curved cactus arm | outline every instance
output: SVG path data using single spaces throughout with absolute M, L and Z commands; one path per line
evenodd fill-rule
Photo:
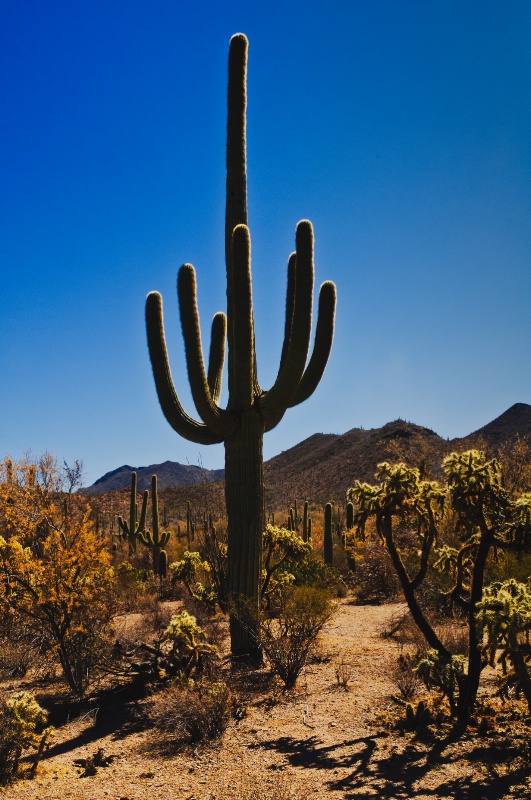
M 304 401 L 312 395 L 320 381 L 324 372 L 329 357 L 333 339 L 336 301 L 336 288 L 334 282 L 327 281 L 322 284 L 320 291 L 318 317 L 313 352 L 294 397 L 288 407 L 297 405 Z
M 293 319 L 295 292 L 296 258 L 296 252 L 290 254 L 288 261 L 288 273 L 286 299 L 285 326 L 284 337 L 279 369 L 281 369 L 286 359 L 288 347 L 290 341 Z
M 233 289 L 234 293 L 233 302 L 234 317 L 237 322 L 237 336 L 233 337 L 232 353 L 233 373 L 230 380 L 229 393 L 229 409 L 239 409 L 252 407 L 254 399 L 254 393 L 256 369 L 256 363 L 254 347 L 254 330 L 250 257 L 250 239 L 248 227 L 244 225 L 237 225 L 233 233 Z
M 203 357 L 199 316 L 197 305 L 197 299 L 195 271 L 192 265 L 184 264 L 180 269 L 178 275 L 178 297 L 189 381 L 193 399 L 200 417 L 212 432 L 224 438 L 231 435 L 234 431 L 237 423 L 233 416 L 225 410 L 220 409 L 214 402 L 208 384 Z
M 218 312 L 213 318 L 211 330 L 211 342 L 210 346 L 207 379 L 213 402 L 218 403 L 221 392 L 222 384 L 222 377 L 225 354 L 226 330 L 227 332 L 226 315 L 222 312 Z
M 152 534 L 151 530 L 145 529 L 139 533 L 138 537 L 140 542 L 144 545 L 149 548 L 153 547 L 153 543 Z
M 163 547 L 167 544 L 171 535 L 171 531 L 160 532 L 157 534 L 153 531 L 149 529 L 146 529 L 139 534 L 139 539 L 147 548 Z
M 148 490 L 144 490 L 140 518 L 136 527 L 135 533 L 137 534 L 145 529 L 147 510 L 148 498 L 149 494 Z
M 287 303 L 286 314 L 293 306 L 293 312 L 291 326 L 286 319 L 286 334 L 289 329 L 289 341 L 284 343 L 284 358 L 273 386 L 261 399 L 260 408 L 265 417 L 267 426 L 277 424 L 294 397 L 303 375 L 309 348 L 311 332 L 312 302 L 314 277 L 313 254 L 313 231 L 310 221 L 304 220 L 297 224 L 296 239 L 296 261 L 293 288 L 294 299 Z
M 162 304 L 162 298 L 158 292 L 151 292 L 148 296 L 146 302 L 146 319 L 148 346 L 158 398 L 164 415 L 168 422 L 175 431 L 185 439 L 200 444 L 215 444 L 223 441 L 223 437 L 213 432 L 205 425 L 198 422 L 186 414 L 179 400 L 173 384 L 169 363 L 164 332 Z
M 136 471 L 133 471 L 131 477 L 130 507 L 129 514 L 129 522 L 126 521 L 119 517 L 119 525 L 128 537 L 134 535 L 137 523 L 138 508 L 137 501 L 137 475 Z

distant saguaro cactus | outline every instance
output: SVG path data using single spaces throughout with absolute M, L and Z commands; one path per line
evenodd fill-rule
M 327 503 L 325 507 L 324 524 L 324 558 L 325 564 L 333 565 L 333 531 L 334 525 L 332 522 L 332 503 Z
M 247 620 L 257 618 L 261 567 L 262 534 L 265 527 L 263 476 L 263 435 L 279 423 L 287 409 L 302 402 L 312 394 L 322 377 L 332 344 L 336 296 L 335 284 L 326 281 L 321 287 L 314 349 L 308 364 L 314 276 L 312 225 L 306 219 L 298 223 L 296 231 L 296 251 L 289 257 L 284 341 L 277 378 L 269 391 L 262 391 L 258 381 L 255 351 L 250 258 L 250 236 L 247 224 L 246 151 L 246 75 L 248 42 L 244 34 L 236 34 L 230 41 L 229 58 L 225 247 L 227 275 L 227 315 L 217 312 L 212 323 L 208 370 L 204 364 L 197 305 L 195 270 L 190 264 L 183 264 L 178 273 L 178 294 L 188 373 L 193 398 L 201 423 L 187 415 L 180 403 L 172 380 L 165 341 L 161 297 L 156 291 L 148 295 L 146 309 L 148 343 L 155 382 L 162 411 L 175 431 L 187 439 L 200 444 L 225 443 L 225 491 L 228 525 L 229 593 L 235 610 L 240 602 L 250 611 L 245 624 L 236 610 L 231 614 L 230 625 L 233 657 L 246 657 L 253 661 L 261 659 L 257 624 Z M 225 409 L 218 407 L 227 338 L 228 342 L 228 403 Z
M 136 549 L 137 540 L 145 526 L 148 499 L 149 491 L 144 490 L 140 518 L 138 518 L 137 487 L 137 473 L 133 470 L 131 478 L 130 511 L 128 521 L 121 516 L 118 517 L 119 533 L 120 539 L 128 542 L 130 554 L 134 553 Z
M 143 545 L 152 550 L 152 562 L 154 575 L 159 577 L 160 571 L 159 562 L 161 553 L 169 540 L 171 533 L 170 531 L 161 531 L 159 521 L 157 475 L 152 475 L 152 526 L 151 530 L 146 529 L 139 532 L 139 538 Z
M 346 529 L 351 530 L 354 526 L 354 507 L 352 502 L 348 502 L 346 508 Z
M 311 525 L 311 518 L 309 518 L 309 510 L 308 501 L 305 501 L 303 511 L 303 535 L 302 537 L 305 542 L 309 541 L 311 538 L 311 533 L 309 533 L 309 528 Z

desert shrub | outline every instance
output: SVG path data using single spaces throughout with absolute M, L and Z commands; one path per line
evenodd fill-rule
M 329 591 L 331 594 L 339 596 L 340 588 L 342 584 L 342 577 L 339 571 L 335 567 L 325 564 L 317 554 L 312 550 L 305 555 L 297 564 L 294 564 L 291 570 L 294 578 L 293 585 L 300 586 L 307 586 L 317 589 Z
M 462 621 L 458 619 L 452 619 L 450 620 L 444 620 L 439 624 L 435 626 L 437 633 L 450 653 L 467 657 L 469 653 L 469 635 L 468 628 L 466 621 Z
M 295 582 L 294 570 L 300 562 L 312 552 L 311 544 L 305 541 L 293 530 L 268 524 L 263 534 L 263 563 L 261 593 L 261 597 L 267 607 L 271 598 L 278 594 L 279 588 Z
M 214 609 L 218 603 L 218 594 L 213 588 L 210 579 L 211 568 L 208 561 L 204 560 L 199 552 L 186 550 L 180 560 L 169 565 L 169 569 L 172 575 L 172 580 L 182 582 L 192 600 L 204 603 L 209 608 Z
M 116 608 L 116 579 L 110 555 L 95 532 L 85 500 L 61 493 L 62 485 L 53 462 L 48 457 L 36 463 L 24 462 L 16 466 L 6 459 L 0 469 L 4 474 L 4 483 L 0 483 L 0 577 L 6 589 L 0 597 L 0 611 L 7 629 L 17 630 L 29 639 L 40 637 L 57 657 L 68 685 L 78 696 L 84 693 L 111 641 L 111 621 Z
M 36 749 L 37 753 L 33 770 L 36 766 L 38 758 L 42 752 L 49 730 L 44 728 L 47 720 L 47 715 L 32 696 L 26 692 L 18 692 L 0 698 L 0 785 L 4 785 L 13 779 L 18 771 L 20 759 L 25 750 Z
M 159 693 L 150 704 L 149 717 L 156 729 L 161 732 L 166 743 L 176 746 L 184 744 L 195 744 L 220 737 L 224 732 L 229 722 L 231 709 L 231 695 L 227 684 L 222 681 L 209 682 L 205 681 L 199 682 L 189 681 L 184 683 L 176 682 Z
M 124 560 L 115 567 L 115 572 L 117 584 L 117 591 L 120 599 L 120 603 L 126 611 L 135 611 L 143 602 L 146 595 L 150 594 L 151 584 L 149 580 L 149 575 L 145 569 L 136 567 L 129 560 Z
M 354 666 L 349 660 L 341 659 L 335 663 L 335 674 L 338 687 L 348 690 L 348 684 L 355 672 Z
M 310 649 L 315 642 L 319 633 L 332 614 L 333 610 L 330 594 L 325 591 L 304 586 L 290 586 L 283 589 L 281 601 L 277 615 L 273 618 L 262 612 L 260 619 L 260 637 L 263 649 L 274 672 L 278 674 L 287 689 L 293 687 L 306 662 Z
M 422 683 L 415 670 L 417 659 L 413 654 L 405 652 L 401 652 L 390 670 L 390 678 L 398 690 L 400 696 L 403 700 L 408 701 L 415 697 Z
M 42 641 L 39 637 L 28 636 L 22 631 L 12 630 L 7 635 L 0 637 L 0 672 L 7 677 L 24 677 L 30 668 L 42 661 L 42 656 L 39 650 L 39 646 Z
M 400 590 L 400 583 L 389 556 L 376 541 L 371 539 L 358 545 L 355 570 L 353 576 L 353 584 L 357 602 L 363 604 L 378 603 L 395 598 Z

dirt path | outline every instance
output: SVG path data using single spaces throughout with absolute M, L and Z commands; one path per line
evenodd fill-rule
M 402 608 L 402 604 L 357 607 L 344 602 L 322 634 L 321 659 L 311 661 L 292 695 L 269 691 L 261 698 L 243 696 L 246 715 L 240 722 L 232 721 L 222 743 L 165 758 L 157 750 L 153 732 L 133 732 L 120 738 L 120 731 L 100 731 L 90 718 L 65 725 L 59 730 L 54 745 L 32 782 L 20 782 L 1 794 L 5 800 L 87 800 L 223 800 L 284 800 L 309 797 L 344 798 L 377 797 L 395 800 L 416 796 L 417 800 L 496 800 L 531 797 L 531 785 L 526 772 L 507 778 L 503 769 L 477 762 L 474 767 L 462 759 L 474 744 L 449 745 L 441 754 L 407 736 L 387 731 L 380 716 L 396 706 L 389 698 L 396 689 L 389 672 L 399 653 L 396 643 L 380 635 Z M 92 755 L 99 746 L 115 757 L 111 765 L 91 777 L 81 778 L 73 760 Z M 347 691 L 338 686 L 336 670 L 340 662 L 347 662 L 352 675 Z

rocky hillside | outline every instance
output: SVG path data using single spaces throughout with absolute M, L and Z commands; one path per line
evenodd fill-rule
M 377 464 L 386 460 L 394 462 L 401 460 L 418 467 L 434 478 L 442 477 L 441 464 L 443 457 L 453 450 L 464 450 L 474 446 L 480 446 L 494 453 L 503 442 L 514 440 L 518 436 L 531 438 L 531 405 L 518 402 L 493 421 L 465 437 L 446 441 L 432 430 L 399 419 L 377 428 L 367 430 L 355 428 L 341 435 L 318 433 L 266 462 L 264 466 L 266 488 L 266 503 L 268 508 L 288 507 L 296 499 L 311 498 L 313 502 L 342 501 L 346 490 L 356 479 L 372 482 Z M 223 470 L 206 470 L 199 467 L 168 461 L 137 469 L 139 491 L 150 487 L 151 474 L 158 474 L 160 488 L 210 484 L 223 479 Z M 132 467 L 123 466 L 99 479 L 87 492 L 100 493 L 130 487 Z
M 317 434 L 273 458 L 265 464 L 265 476 L 267 487 L 267 497 L 272 507 L 288 505 L 296 498 L 308 497 L 319 504 L 331 500 L 342 501 L 348 488 L 357 480 L 373 482 L 377 464 L 383 461 L 401 461 L 421 469 L 425 474 L 438 479 L 442 478 L 441 464 L 444 456 L 455 450 L 461 451 L 477 446 L 494 453 L 503 442 L 515 440 L 517 436 L 531 438 L 531 405 L 518 403 L 491 422 L 465 437 L 446 440 L 431 430 L 402 420 L 390 422 L 380 428 L 366 430 L 355 428 L 342 435 Z

